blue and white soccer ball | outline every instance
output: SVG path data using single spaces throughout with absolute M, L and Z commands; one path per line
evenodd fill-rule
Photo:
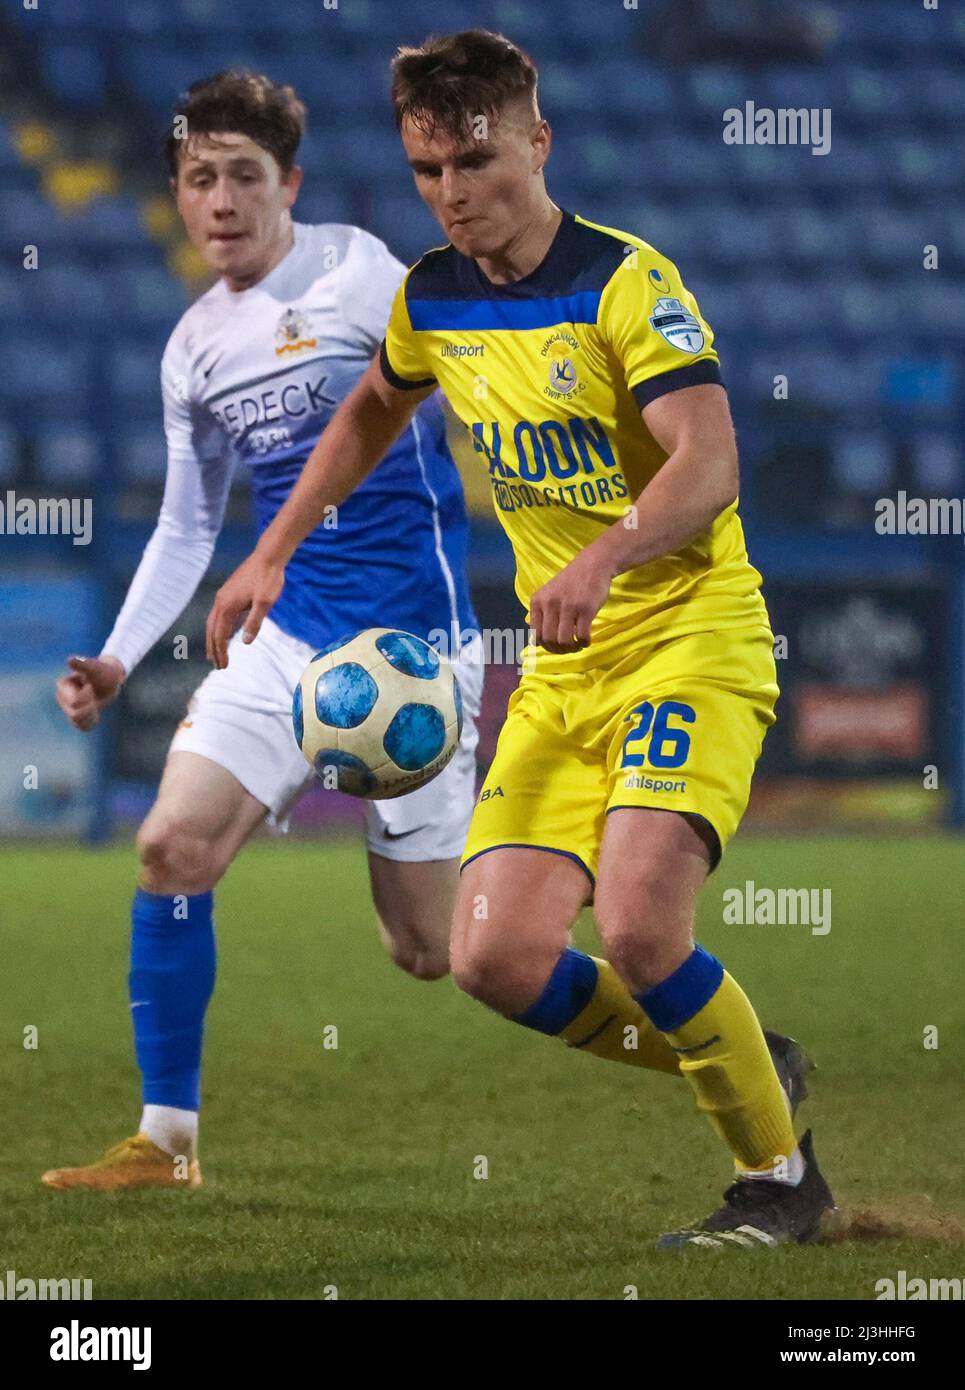
M 364 799 L 389 799 L 422 787 L 444 769 L 457 749 L 462 727 L 461 693 L 451 666 L 424 640 L 408 632 L 387 628 L 372 628 L 331 644 L 312 658 L 293 694 L 294 735 L 306 760 L 327 785 Z

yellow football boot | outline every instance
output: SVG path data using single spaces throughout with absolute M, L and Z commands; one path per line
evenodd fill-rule
M 194 1189 L 202 1187 L 201 1171 L 197 1158 L 189 1161 L 183 1156 L 172 1156 L 157 1146 L 143 1133 L 139 1132 L 110 1148 L 104 1156 L 88 1166 L 50 1170 L 43 1174 L 41 1180 L 48 1187 L 59 1190 L 80 1189 L 110 1191 L 146 1187 L 168 1187 Z

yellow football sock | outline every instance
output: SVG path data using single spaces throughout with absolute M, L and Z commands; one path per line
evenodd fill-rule
M 570 1046 L 602 1058 L 679 1076 L 681 1072 L 679 1061 L 671 1045 L 649 1020 L 609 962 L 591 956 L 597 972 L 596 987 L 590 1000 L 575 1018 L 558 1035 Z
M 764 1172 L 789 1159 L 797 1145 L 786 1099 L 756 1015 L 743 990 L 714 958 L 698 946 L 687 962 L 657 988 L 639 997 L 647 1014 L 663 1032 L 679 1058 L 681 1072 L 694 1088 L 698 1106 L 731 1150 L 738 1168 Z M 697 1011 L 688 1016 L 688 1002 L 698 1001 Z

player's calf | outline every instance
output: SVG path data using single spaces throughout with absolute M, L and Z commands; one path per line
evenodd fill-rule
M 449 944 L 453 902 L 458 879 L 458 865 L 456 860 L 407 861 L 391 859 L 369 850 L 370 881 L 381 941 L 396 965 L 419 980 L 430 981 L 442 978 L 449 973 Z

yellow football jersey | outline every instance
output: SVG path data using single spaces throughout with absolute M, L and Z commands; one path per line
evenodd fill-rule
M 517 595 L 528 612 L 530 597 L 609 526 L 618 523 L 667 458 L 642 421 L 640 409 L 662 394 L 688 386 L 722 381 L 712 333 L 673 264 L 638 237 L 565 213 L 542 264 L 521 280 L 500 286 L 489 281 L 476 262 L 449 246 L 429 251 L 408 273 L 397 293 L 381 352 L 382 369 L 389 382 L 402 389 L 438 383 L 488 467 L 495 509 L 515 551 Z M 587 669 L 610 661 L 630 642 L 698 631 L 767 624 L 759 573 L 750 565 L 735 503 L 683 549 L 618 576 L 593 625 L 589 648 L 555 658 L 540 652 L 540 669 Z

